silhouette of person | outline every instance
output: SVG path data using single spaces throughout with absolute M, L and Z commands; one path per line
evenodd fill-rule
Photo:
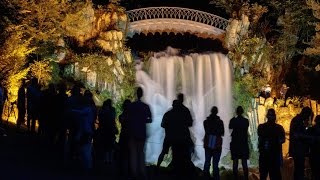
M 168 134 L 167 130 L 168 130 L 165 126 L 164 121 L 162 121 L 161 127 L 165 129 L 165 137 L 163 143 L 163 147 L 161 152 L 158 158 L 157 165 L 157 169 L 159 169 L 162 162 L 164 158 L 165 154 L 168 154 L 169 150 L 172 145 L 172 137 L 170 137 L 170 131 Z M 177 96 L 177 100 L 173 102 L 173 105 L 180 106 L 187 116 L 187 117 L 186 121 L 190 124 L 192 125 L 192 118 L 189 109 L 183 105 L 184 97 L 185 96 L 181 93 L 180 92 Z M 189 145 L 188 147 L 191 157 L 191 153 L 193 148 L 193 143 L 189 134 L 186 135 L 190 137 L 187 143 Z M 187 115 L 189 114 L 190 116 Z
M 74 121 L 75 129 L 74 136 L 74 140 L 76 144 L 76 149 L 79 154 L 80 162 L 84 173 L 89 173 L 93 166 L 92 163 L 92 144 L 91 144 L 93 136 L 94 130 L 94 123 L 96 119 L 96 108 L 93 102 L 92 95 L 90 91 L 84 94 L 86 95 L 81 97 L 77 100 L 77 102 L 71 111 L 72 116 Z
M 36 78 L 32 78 L 34 79 L 31 79 L 31 83 L 27 88 L 27 115 L 28 113 L 27 119 L 27 123 L 28 131 L 32 133 L 35 133 L 36 121 L 39 120 L 40 104 L 41 93 L 39 83 L 38 85 L 38 81 Z
M 152 117 L 150 109 L 148 105 L 144 103 L 141 99 L 143 95 L 143 91 L 141 87 L 138 87 L 136 92 L 137 94 L 137 100 L 131 103 L 128 108 L 128 132 L 129 136 L 128 141 L 129 145 L 130 163 L 130 167 L 131 175 L 134 178 L 144 179 L 148 177 L 146 175 L 145 164 L 145 158 L 144 149 L 146 137 L 147 136 L 146 131 L 146 123 L 152 123 Z
M 45 135 L 48 141 L 46 142 L 50 143 L 53 143 L 55 139 L 55 135 L 54 131 L 55 129 L 54 125 L 57 118 L 56 119 L 55 105 L 56 107 L 55 100 L 56 92 L 53 84 L 49 84 L 48 88 L 42 92 L 42 96 L 40 101 L 41 105 L 39 107 L 40 111 L 39 116 L 39 128 L 38 132 Z
M 98 130 L 100 138 L 98 137 L 100 141 L 101 147 L 103 151 L 103 154 L 105 154 L 104 160 L 105 160 L 107 164 L 112 163 L 113 159 L 113 153 L 115 144 L 116 134 L 118 133 L 118 129 L 117 129 L 115 120 L 116 116 L 115 108 L 112 105 L 112 101 L 111 99 L 107 99 L 103 104 L 98 116 L 99 123 L 99 127 Z
M 172 145 L 172 141 L 173 137 L 169 136 L 173 134 L 172 132 L 167 132 L 170 131 L 167 125 L 169 123 L 165 121 L 165 119 L 166 115 L 164 115 L 161 125 L 161 127 L 165 129 L 165 137 L 163 143 L 162 150 L 158 158 L 157 165 L 157 173 L 163 160 L 165 155 L 168 154 L 169 150 Z M 178 101 L 177 100 L 173 102 L 172 106 L 176 106 L 178 103 Z
M 268 120 L 267 122 L 258 126 L 259 146 L 258 144 L 259 150 L 259 164 L 260 180 L 266 180 L 269 173 L 270 180 L 282 180 L 280 168 L 282 164 L 282 145 L 285 141 L 285 133 L 283 127 L 275 122 L 276 120 L 276 114 L 274 109 L 269 109 L 266 116 Z
M 2 115 L 5 102 L 7 98 L 7 93 L 5 87 L 0 84 L 0 124 L 2 121 Z
M 129 159 L 128 142 L 128 118 L 129 120 L 128 113 L 128 108 L 131 102 L 129 99 L 127 99 L 123 102 L 122 107 L 122 112 L 119 117 L 119 120 L 121 124 L 121 129 L 119 141 L 120 151 L 120 171 L 122 175 L 127 176 L 128 174 L 129 168 L 129 164 L 128 157 Z
M 184 100 L 184 95 L 183 93 L 179 93 L 177 96 L 177 99 L 182 112 L 184 112 L 181 114 L 184 114 L 185 122 L 189 128 L 190 127 L 191 127 L 193 123 L 193 121 L 191 113 L 189 109 L 183 104 Z M 191 159 L 191 155 L 194 150 L 194 144 L 191 137 L 190 132 L 190 131 L 188 131 L 189 133 L 186 134 L 188 138 L 188 145 L 189 155 Z
M 57 141 L 58 151 L 62 161 L 65 161 L 66 156 L 65 151 L 66 138 L 67 128 L 66 109 L 66 105 L 68 97 L 66 93 L 67 88 L 65 84 L 64 85 L 63 83 L 58 85 L 58 92 L 55 96 L 54 101 L 55 99 L 55 107 L 54 111 L 56 115 L 55 123 L 56 129 Z
M 213 173 L 214 179 L 219 180 L 220 178 L 219 171 L 219 167 L 218 167 L 221 155 L 222 149 L 222 136 L 224 136 L 224 126 L 223 122 L 217 114 L 218 114 L 218 108 L 214 105 L 211 110 L 211 113 L 203 123 L 204 128 L 205 132 L 204 141 L 205 155 L 204 172 L 205 176 L 209 177 L 210 175 L 210 168 L 211 164 L 210 162 L 212 158 L 213 169 Z
M 315 125 L 311 127 L 308 131 L 312 138 L 312 142 L 310 148 L 310 163 L 312 174 L 312 179 L 315 180 L 320 180 L 320 172 L 318 168 L 320 167 L 320 128 L 320 115 L 317 115 L 314 121 L 315 121 Z
M 243 110 L 242 106 L 238 106 L 236 110 L 237 117 L 235 117 L 230 120 L 229 127 L 232 131 L 231 136 L 231 141 L 230 145 L 231 157 L 233 161 L 233 171 L 234 179 L 238 179 L 238 163 L 239 159 L 241 159 L 242 165 L 243 170 L 245 179 L 248 179 L 248 170 L 247 161 L 249 158 L 249 154 L 248 135 L 248 131 L 249 123 L 248 119 L 243 117 L 244 110 Z
M 312 110 L 308 107 L 304 107 L 301 111 L 301 113 L 294 117 L 291 122 L 290 125 L 290 129 L 289 138 L 290 136 L 289 145 L 289 157 L 293 157 L 294 163 L 294 180 L 304 180 L 305 158 L 309 150 L 308 144 L 307 142 L 310 138 L 307 133 L 307 125 L 311 116 L 312 116 Z
M 25 123 L 26 107 L 26 95 L 25 86 L 25 82 L 23 81 L 21 86 L 18 91 L 18 97 L 17 104 L 18 112 L 17 127 L 18 131 L 20 129 L 21 125 Z
M 80 85 L 77 84 L 72 87 L 71 92 L 71 96 L 67 98 L 66 107 L 66 127 L 69 133 L 67 138 L 68 140 L 68 144 L 69 154 L 67 154 L 67 158 L 72 161 L 75 156 L 76 158 L 77 143 L 77 139 L 76 137 L 79 130 L 78 124 L 77 122 L 78 116 L 74 111 L 74 110 L 79 109 L 81 104 L 83 104 L 83 99 L 82 95 L 80 91 Z
M 190 142 L 192 142 L 189 129 L 192 125 L 192 119 L 189 111 L 186 111 L 179 100 L 174 100 L 172 107 L 169 111 L 164 114 L 161 126 L 165 129 L 166 135 L 172 148 L 172 160 L 170 165 L 173 169 L 173 172 L 177 175 L 188 175 L 193 172 L 190 171 L 193 166 L 190 155 Z

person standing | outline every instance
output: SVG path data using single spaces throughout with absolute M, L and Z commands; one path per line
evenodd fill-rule
M 294 180 L 304 180 L 305 158 L 309 150 L 309 147 L 308 142 L 310 138 L 310 136 L 308 136 L 307 130 L 309 122 L 309 120 L 312 114 L 312 110 L 308 107 L 304 107 L 301 112 L 301 113 L 294 117 L 291 122 L 290 124 L 290 128 L 289 139 L 290 137 L 289 146 L 289 157 L 293 157 L 294 163 Z
M 40 106 L 41 93 L 40 88 L 40 84 L 39 86 L 38 81 L 36 78 L 32 78 L 34 79 L 31 79 L 31 83 L 27 88 L 27 124 L 28 132 L 35 133 L 36 125 L 36 121 L 39 120 Z
M 116 116 L 115 108 L 112 105 L 112 101 L 111 99 L 107 99 L 103 104 L 98 116 L 99 123 L 99 127 L 97 131 L 99 132 L 97 140 L 101 142 L 97 143 L 100 144 L 101 151 L 104 156 L 102 156 L 103 158 L 107 164 L 111 164 L 113 161 L 113 154 L 115 145 L 116 135 L 118 133 L 118 129 L 117 129 L 115 120 Z
M 121 129 L 119 141 L 120 151 L 120 172 L 123 176 L 127 176 L 129 171 L 129 154 L 128 147 L 129 149 L 128 142 L 128 117 L 128 108 L 131 102 L 129 99 L 127 99 L 123 102 L 122 107 L 122 112 L 119 116 L 119 121 L 121 124 Z
M 203 122 L 203 124 L 205 132 L 204 140 L 205 156 L 204 173 L 206 176 L 210 176 L 210 168 L 211 164 L 210 162 L 212 158 L 213 166 L 213 173 L 214 179 L 219 180 L 220 178 L 219 171 L 219 167 L 218 167 L 221 155 L 222 149 L 222 136 L 224 136 L 224 126 L 223 122 L 217 114 L 218 113 L 218 109 L 216 106 L 212 107 L 210 116 Z
M 282 145 L 285 141 L 285 133 L 283 127 L 275 122 L 276 120 L 276 114 L 274 109 L 269 109 L 266 116 L 268 121 L 266 123 L 258 125 L 259 146 L 258 144 L 259 150 L 259 164 L 260 180 L 266 180 L 269 173 L 270 180 L 282 180 L 280 168 L 282 164 Z
M 58 92 L 54 98 L 54 110 L 56 119 L 54 124 L 57 137 L 57 146 L 60 159 L 62 163 L 66 162 L 66 151 L 67 133 L 66 106 L 68 96 L 66 93 L 67 89 L 66 84 L 62 83 L 58 85 Z
M 26 106 L 26 97 L 25 88 L 25 84 L 24 81 L 18 91 L 18 97 L 17 104 L 18 112 L 17 127 L 18 131 L 20 129 L 21 125 L 25 123 Z
M 7 98 L 7 93 L 5 87 L 0 84 L 0 125 L 2 122 L 2 115 L 5 102 Z
M 129 105 L 128 113 L 128 134 L 129 139 L 128 140 L 129 145 L 130 167 L 131 175 L 133 178 L 146 179 L 145 160 L 145 156 L 144 149 L 146 137 L 146 123 L 152 123 L 152 117 L 150 109 L 148 105 L 144 103 L 141 99 L 143 95 L 143 91 L 141 87 L 138 87 L 136 92 L 137 96 L 137 100 Z
M 192 142 L 189 129 L 192 125 L 192 119 L 189 113 L 184 109 L 179 100 L 174 100 L 172 104 L 172 108 L 164 114 L 161 125 L 165 130 L 167 141 L 168 142 L 167 146 L 171 146 L 172 150 L 172 160 L 170 164 L 175 175 L 181 176 L 187 176 L 190 178 L 191 173 L 193 173 L 193 169 L 194 165 L 192 163 L 190 153 L 190 142 Z M 166 148 L 168 147 L 163 147 Z
M 314 121 L 315 121 L 315 125 L 308 130 L 312 138 L 312 142 L 310 148 L 310 163 L 312 174 L 312 176 L 313 180 L 320 180 L 320 172 L 318 168 L 320 167 L 320 153 L 319 155 L 320 149 L 320 115 L 317 115 Z
M 181 110 L 181 114 L 184 120 L 184 124 L 186 124 L 188 128 L 187 127 L 186 135 L 188 139 L 188 146 L 189 154 L 189 158 L 191 158 L 191 156 L 194 151 L 194 143 L 193 143 L 189 129 L 193 124 L 193 121 L 191 113 L 189 109 L 183 104 L 184 102 L 184 95 L 183 93 L 179 93 L 177 96 L 177 99 L 180 110 Z
M 81 98 L 77 108 L 72 110 L 76 119 L 75 118 L 78 129 L 77 127 L 76 138 L 76 142 L 78 146 L 79 157 L 80 157 L 82 167 L 84 171 L 82 172 L 86 173 L 90 173 L 93 167 L 92 154 L 92 141 L 94 130 L 94 123 L 96 119 L 96 107 L 93 101 L 91 92 L 90 91 L 86 93 L 85 93 L 83 97 Z
M 237 115 L 238 116 L 231 119 L 229 125 L 229 129 L 231 129 L 232 130 L 231 137 L 230 149 L 231 153 L 231 157 L 233 161 L 233 171 L 234 179 L 238 179 L 238 163 L 239 159 L 241 159 L 243 171 L 244 173 L 244 178 L 247 180 L 248 178 L 248 170 L 247 161 L 249 158 L 249 152 L 248 135 L 249 121 L 248 119 L 243 117 L 244 110 L 243 110 L 242 106 L 238 106 L 236 110 Z

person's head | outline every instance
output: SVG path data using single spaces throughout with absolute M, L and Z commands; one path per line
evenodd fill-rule
M 81 93 L 80 88 L 80 86 L 76 85 L 74 85 L 71 91 L 71 94 L 74 96 L 80 96 L 81 95 L 80 91 Z
M 35 87 L 36 86 L 38 86 L 38 79 L 36 78 L 32 78 L 31 81 L 31 85 Z
M 218 113 L 218 108 L 215 106 L 214 105 L 211 109 L 211 114 L 213 115 L 217 115 Z
M 122 109 L 125 110 L 126 110 L 131 102 L 129 99 L 125 99 L 122 105 Z
M 24 79 L 22 79 L 21 84 L 21 86 L 19 87 L 24 88 L 26 85 L 26 80 Z M 0 86 L 1 87 L 2 87 L 1 83 Z
M 178 100 L 174 100 L 172 103 L 172 107 L 175 108 L 179 106 L 179 101 Z
M 310 107 L 304 107 L 301 111 L 300 115 L 301 115 L 303 120 L 306 121 L 304 120 L 309 120 L 310 116 L 312 115 L 312 111 Z
M 182 104 L 184 101 L 184 94 L 183 93 L 179 93 L 177 96 L 177 99 L 180 104 Z
M 242 115 L 244 112 L 244 110 L 242 106 L 238 106 L 236 110 L 236 114 L 239 116 L 243 116 Z
M 48 89 L 51 93 L 55 93 L 55 88 L 54 84 L 50 83 L 48 87 Z
M 64 83 L 60 83 L 62 84 L 59 84 L 58 89 L 59 93 L 62 93 L 60 94 L 65 93 L 66 93 L 67 89 L 66 85 Z
M 268 121 L 268 123 L 275 123 L 276 119 L 276 114 L 274 109 L 272 108 L 270 109 L 268 109 L 266 117 L 267 117 Z
M 108 99 L 105 101 L 104 100 L 103 106 L 106 107 L 111 107 L 112 105 L 112 100 L 110 98 Z
M 316 125 L 319 126 L 320 126 L 320 115 L 318 115 L 314 118 L 316 119 L 314 120 Z
M 138 100 L 139 98 L 140 100 L 143 95 L 143 89 L 140 87 L 138 87 L 136 92 Z
M 90 98 L 90 100 L 93 96 L 93 95 L 90 90 L 85 90 L 84 95 L 84 97 Z

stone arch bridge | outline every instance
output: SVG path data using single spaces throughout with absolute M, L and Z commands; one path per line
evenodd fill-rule
M 168 33 L 172 32 L 176 34 L 179 33 L 189 33 L 203 38 L 220 39 L 224 37 L 225 31 L 230 21 L 216 15 L 201 11 L 192 9 L 177 7 L 150 7 L 146 8 L 142 8 L 127 11 L 130 23 L 128 28 L 130 37 L 137 33 L 145 33 L 143 34 L 151 33 L 153 34 L 157 32 L 162 33 Z

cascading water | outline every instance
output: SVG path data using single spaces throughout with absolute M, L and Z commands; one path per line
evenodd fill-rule
M 209 54 L 192 54 L 184 57 L 165 54 L 161 57 L 151 57 L 149 72 L 143 71 L 140 65 L 137 65 L 136 80 L 139 86 L 143 87 L 144 93 L 144 101 L 150 105 L 153 117 L 153 122 L 149 124 L 147 129 L 148 133 L 148 138 L 146 142 L 146 162 L 153 164 L 157 162 L 157 159 L 162 149 L 162 145 L 164 137 L 164 129 L 160 126 L 164 113 L 171 108 L 172 101 L 176 98 L 176 94 L 182 92 L 185 96 L 185 100 L 184 104 L 190 109 L 194 120 L 193 125 L 190 129 L 195 145 L 195 152 L 192 158 L 195 165 L 200 168 L 203 168 L 205 154 L 204 153 L 203 142 L 204 133 L 203 122 L 209 114 L 212 106 L 217 106 L 219 110 L 218 114 L 224 123 L 225 131 L 225 135 L 223 139 L 223 148 L 222 157 L 226 155 L 229 150 L 230 138 L 230 133 L 228 127 L 229 121 L 232 117 L 233 112 L 232 105 L 232 67 L 230 62 L 225 55 L 218 53 L 213 53 Z

